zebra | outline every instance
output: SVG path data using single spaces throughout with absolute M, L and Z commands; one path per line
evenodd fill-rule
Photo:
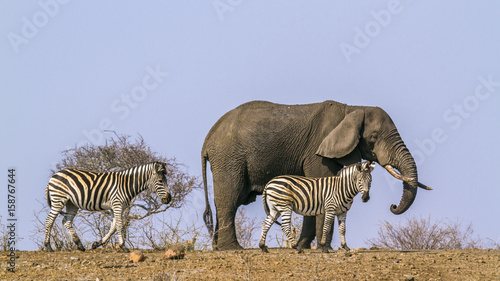
M 166 173 L 166 164 L 162 162 L 155 162 L 116 172 L 99 173 L 76 169 L 64 169 L 55 173 L 50 179 L 46 188 L 47 203 L 50 209 L 45 226 L 45 239 L 44 244 L 48 253 L 53 251 L 50 244 L 50 232 L 54 222 L 60 212 L 64 217 L 62 223 L 66 227 L 78 249 L 86 251 L 73 227 L 73 220 L 79 209 L 94 211 L 111 210 L 114 217 L 109 231 L 101 240 L 92 243 L 92 250 L 104 244 L 117 229 L 119 244 L 121 251 L 127 252 L 122 235 L 122 212 L 138 194 L 148 188 L 156 193 L 163 204 L 168 204 L 172 198 L 167 186 Z M 61 211 L 66 205 L 66 212 Z
M 372 179 L 371 172 L 375 166 L 374 162 L 367 161 L 348 166 L 340 170 L 337 176 L 318 178 L 288 175 L 275 177 L 265 185 L 263 193 L 263 202 L 267 217 L 262 224 L 262 230 L 259 245 L 263 252 L 269 252 L 265 242 L 267 233 L 272 225 L 282 215 L 281 229 L 286 235 L 293 248 L 297 248 L 297 241 L 293 238 L 290 228 L 292 211 L 298 214 L 306 216 L 313 216 L 325 213 L 325 218 L 322 238 L 319 244 L 323 252 L 328 253 L 328 248 L 325 244 L 327 235 L 332 226 L 335 216 L 338 216 L 341 247 L 345 250 L 349 250 L 345 240 L 345 226 L 346 214 L 353 202 L 353 198 L 360 192 L 362 193 L 362 201 L 366 203 L 369 199 L 369 191 Z M 303 249 L 297 249 L 299 253 L 303 253 Z

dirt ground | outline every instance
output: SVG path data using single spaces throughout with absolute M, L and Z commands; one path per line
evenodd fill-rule
M 7 252 L 0 252 L 0 261 L 2 265 L 0 273 L 0 280 L 213 280 L 385 280 L 500 280 L 500 250 L 461 250 L 403 251 L 381 250 L 352 250 L 347 253 L 342 250 L 324 254 L 317 250 L 305 250 L 305 254 L 297 254 L 293 249 L 270 249 L 270 253 L 262 254 L 258 248 L 238 251 L 228 251 L 188 252 L 182 260 L 163 260 L 163 252 L 153 251 L 142 251 L 146 257 L 145 261 L 136 263 L 129 262 L 129 253 L 97 250 L 46 253 L 42 251 L 17 251 L 15 273 L 7 270 Z

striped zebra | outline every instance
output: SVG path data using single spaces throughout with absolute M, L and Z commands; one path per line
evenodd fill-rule
M 263 252 L 269 252 L 265 243 L 267 233 L 272 225 L 282 215 L 282 221 L 281 227 L 294 249 L 298 246 L 291 232 L 291 221 L 292 211 L 298 214 L 306 216 L 315 216 L 325 213 L 325 218 L 322 238 L 319 244 L 324 252 L 328 253 L 328 248 L 325 244 L 327 235 L 332 226 L 335 216 L 338 216 L 341 245 L 344 250 L 349 250 L 345 241 L 345 226 L 346 214 L 352 205 L 353 199 L 358 193 L 362 192 L 362 201 L 366 203 L 369 199 L 369 191 L 372 179 L 371 172 L 376 164 L 368 161 L 348 166 L 339 171 L 338 176 L 318 178 L 311 178 L 300 176 L 279 176 L 272 179 L 265 187 L 263 194 L 263 202 L 267 217 L 262 224 L 262 231 L 259 246 Z M 297 249 L 300 254 L 303 249 Z
M 50 244 L 50 233 L 53 223 L 60 212 L 64 217 L 62 222 L 72 237 L 79 250 L 85 250 L 73 227 L 73 220 L 79 209 L 94 211 L 111 210 L 114 217 L 109 232 L 99 241 L 93 243 L 92 248 L 94 249 L 104 244 L 117 229 L 118 237 L 121 250 L 128 251 L 124 244 L 124 240 L 122 236 L 122 212 L 138 194 L 148 188 L 156 193 L 163 204 L 167 204 L 172 200 L 167 186 L 166 175 L 166 164 L 161 162 L 155 162 L 116 172 L 99 173 L 73 169 L 64 169 L 54 174 L 49 181 L 46 190 L 47 202 L 51 210 L 46 220 L 45 235 L 45 240 L 44 244 L 48 253 L 53 251 Z M 61 211 L 66 205 L 66 212 Z

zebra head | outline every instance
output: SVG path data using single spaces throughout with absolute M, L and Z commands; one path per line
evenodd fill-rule
M 149 187 L 152 191 L 156 193 L 161 200 L 162 204 L 169 204 L 172 198 L 167 185 L 166 172 L 166 164 L 162 162 L 155 162 L 152 170 L 152 174 L 149 181 Z
M 357 176 L 356 185 L 357 185 L 357 189 L 362 195 L 362 202 L 366 202 L 370 199 L 369 192 L 371 185 L 372 178 L 371 173 L 375 167 L 375 162 L 366 161 L 357 165 L 357 169 L 359 172 Z

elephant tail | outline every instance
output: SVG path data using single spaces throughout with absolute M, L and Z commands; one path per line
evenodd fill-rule
M 205 196 L 206 209 L 203 215 L 203 218 L 209 233 L 210 237 L 213 237 L 213 218 L 211 208 L 209 202 L 207 186 L 208 186 L 206 172 L 206 168 L 208 159 L 208 155 L 206 153 L 202 153 L 202 173 L 203 181 Z
M 267 200 L 267 188 L 265 188 L 263 192 L 263 203 L 265 212 L 268 217 L 270 213 L 269 205 L 268 207 Z M 273 222 L 275 223 L 280 226 L 281 226 L 281 223 L 277 221 Z

